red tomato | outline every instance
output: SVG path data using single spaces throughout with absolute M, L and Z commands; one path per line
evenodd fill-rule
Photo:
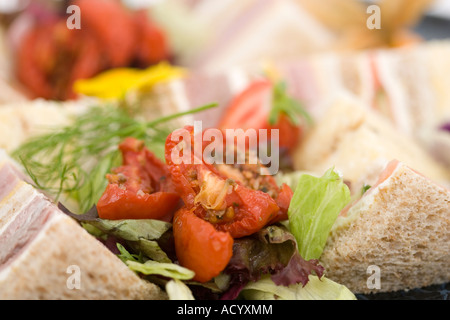
M 72 99 L 76 97 L 72 89 L 73 83 L 78 79 L 91 77 L 101 71 L 101 53 L 97 44 L 85 30 L 68 30 L 65 21 L 56 20 L 36 25 L 26 33 L 18 49 L 16 64 L 16 71 L 18 79 L 24 84 L 33 98 L 40 97 L 47 99 L 62 100 Z
M 286 184 L 282 184 L 282 185 L 277 196 L 275 200 L 280 209 L 276 216 L 270 222 L 270 223 L 274 223 L 289 219 L 288 218 L 288 214 L 287 213 L 294 193 L 293 192 L 291 188 L 287 185 Z
M 94 35 L 101 47 L 105 48 L 103 57 L 111 67 L 121 67 L 129 65 L 134 57 L 134 52 L 137 40 L 134 23 L 131 13 L 118 1 L 102 0 L 75 0 L 74 4 L 80 7 L 82 23 L 81 29 L 85 28 L 91 31 Z
M 81 29 L 67 29 L 66 19 L 55 12 L 51 19 L 36 19 L 33 26 L 26 31 L 16 53 L 16 71 L 17 77 L 29 92 L 32 98 L 40 97 L 45 99 L 62 100 L 76 99 L 77 95 L 73 90 L 73 86 L 76 80 L 90 78 L 105 70 L 120 67 L 140 67 L 144 68 L 169 58 L 169 45 L 163 31 L 151 21 L 145 11 L 134 12 L 127 9 L 120 1 L 112 0 L 72 0 L 73 4 L 79 6 L 81 11 Z
M 98 213 L 100 218 L 110 220 L 142 219 L 169 220 L 164 218 L 177 208 L 179 198 L 177 194 L 164 192 L 157 192 L 150 194 L 147 193 L 139 194 L 123 188 L 117 184 L 109 184 L 97 205 Z
M 212 224 L 198 217 L 189 209 L 183 208 L 176 212 L 173 224 L 173 229 L 175 244 L 176 255 L 181 265 L 195 272 L 194 280 L 202 283 L 207 282 L 218 275 L 223 271 L 229 262 L 232 256 L 233 240 L 229 233 L 217 231 Z
M 136 32 L 138 37 L 138 41 L 136 51 L 136 59 L 140 66 L 145 67 L 155 64 L 161 61 L 168 60 L 170 57 L 169 46 L 165 35 L 162 29 L 161 29 L 149 19 L 147 10 L 138 11 L 133 14 L 133 18 L 136 28 Z
M 271 100 L 272 96 L 273 84 L 267 80 L 263 79 L 252 82 L 244 91 L 237 95 L 228 107 L 223 118 L 218 125 L 219 128 L 230 129 L 256 129 L 265 128 L 268 123 L 268 119 L 272 104 Z
M 97 204 L 98 213 L 100 218 L 112 220 L 133 219 L 162 219 L 167 220 L 166 216 L 173 214 L 179 205 L 179 196 L 173 189 L 170 179 L 170 175 L 164 164 L 152 154 L 149 150 L 145 148 L 144 143 L 133 138 L 128 138 L 119 147 L 122 152 L 124 165 L 118 168 L 114 169 L 112 174 L 107 175 L 109 183 L 104 193 Z
M 281 114 L 277 123 L 273 125 L 268 124 L 267 127 L 268 130 L 279 129 L 279 145 L 281 149 L 285 148 L 289 153 L 296 148 L 300 141 L 301 137 L 303 131 L 301 127 L 294 124 L 291 121 L 285 114 Z
M 183 200 L 187 208 L 193 210 L 197 216 L 212 223 L 217 230 L 229 232 L 233 238 L 240 238 L 253 234 L 271 222 L 280 221 L 287 213 L 286 201 L 290 201 L 287 185 L 280 190 L 272 176 L 259 176 L 259 171 L 250 171 L 259 167 L 249 169 L 249 166 L 229 166 L 225 165 L 215 166 L 207 164 L 202 160 L 194 164 L 194 143 L 193 128 L 188 126 L 184 128 L 190 135 L 191 141 L 185 141 L 185 146 L 190 145 L 190 150 L 188 146 L 183 152 L 187 151 L 191 153 L 190 163 L 177 163 L 173 158 L 173 151 L 180 146 L 180 142 L 169 136 L 166 143 L 166 162 L 171 173 L 173 184 Z M 255 180 L 253 185 L 247 181 L 245 177 L 252 176 L 251 181 Z M 283 208 L 279 207 L 277 203 L 278 197 Z M 254 185 L 259 186 L 257 190 Z

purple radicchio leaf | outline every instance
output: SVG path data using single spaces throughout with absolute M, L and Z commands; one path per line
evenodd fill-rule
M 314 273 L 320 278 L 322 277 L 324 272 L 324 268 L 319 264 L 318 260 L 311 260 L 307 261 L 302 258 L 298 252 L 292 256 L 290 261 L 286 267 L 276 274 L 272 275 L 271 279 L 272 279 L 275 284 L 279 286 L 288 286 L 292 284 L 297 284 L 301 283 L 304 287 L 308 283 L 309 279 L 309 275 Z
M 450 122 L 443 124 L 440 128 L 440 130 L 449 132 L 450 134 Z
M 80 223 L 97 221 L 99 218 L 97 209 L 95 205 L 87 212 L 83 214 L 76 214 L 72 212 L 61 203 L 59 202 L 57 206 L 64 213 L 75 220 Z
M 126 247 L 126 242 L 123 240 L 114 236 L 107 236 L 106 239 L 98 238 L 97 238 L 100 242 L 104 244 L 106 248 L 110 250 L 113 254 L 118 255 L 120 254 L 120 252 L 117 246 L 118 243 L 125 247 Z
M 233 255 L 227 267 L 224 272 L 230 276 L 230 284 L 228 289 L 222 296 L 222 300 L 231 300 L 237 298 L 243 288 L 251 281 L 256 281 L 260 279 L 262 275 L 270 274 L 275 284 L 280 285 L 287 286 L 301 283 L 304 287 L 309 281 L 308 275 L 315 273 L 317 276 L 322 277 L 324 271 L 323 267 L 319 265 L 317 260 L 306 261 L 300 256 L 295 238 L 292 234 L 282 227 L 273 225 L 263 229 L 253 236 L 235 240 L 233 248 Z

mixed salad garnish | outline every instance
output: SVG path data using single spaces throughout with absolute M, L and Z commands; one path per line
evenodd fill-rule
M 62 210 L 78 221 L 87 230 L 101 241 L 131 269 L 146 279 L 164 287 L 171 298 L 222 299 L 293 299 L 297 298 L 354 299 L 354 295 L 346 288 L 326 278 L 326 273 L 319 260 L 332 226 L 341 211 L 350 201 L 350 191 L 342 179 L 332 168 L 321 177 L 285 172 L 278 175 L 262 174 L 266 166 L 257 160 L 231 163 L 225 161 L 211 162 L 196 151 L 196 134 L 200 134 L 201 151 L 206 150 L 213 141 L 203 138 L 204 132 L 196 133 L 193 126 L 170 128 L 172 119 L 214 107 L 210 105 L 188 112 L 146 122 L 139 119 L 139 112 L 124 103 L 95 107 L 75 119 L 73 125 L 56 132 L 32 139 L 13 154 L 24 166 L 37 187 L 52 195 Z M 296 132 L 302 129 L 300 116 L 305 113 L 298 103 L 287 95 L 284 86 L 265 79 L 254 83 L 236 99 L 218 129 L 225 130 L 232 124 L 249 128 L 296 128 Z M 231 154 L 248 160 L 256 155 L 240 148 L 235 141 L 227 141 L 225 137 L 222 146 L 227 146 L 226 150 L 215 150 L 214 159 L 224 159 Z M 274 107 L 259 115 L 257 123 L 246 125 L 244 121 L 257 105 L 266 102 Z M 280 135 L 280 144 L 288 150 L 282 157 L 288 157 L 294 146 L 288 135 Z M 180 129 L 188 135 L 179 135 Z

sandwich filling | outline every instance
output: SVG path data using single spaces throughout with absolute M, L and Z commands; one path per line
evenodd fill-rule
M 54 213 L 50 203 L 36 196 L 15 218 L 15 219 L 9 226 L 0 236 L 0 243 L 2 243 L 2 250 L 0 254 L 0 270 L 6 267 L 13 262 L 15 258 L 19 256 L 33 240 L 37 236 L 39 232 Z
M 36 236 L 53 213 L 51 209 L 51 203 L 45 199 L 43 195 L 35 190 L 29 185 L 22 181 L 19 173 L 12 163 L 6 162 L 0 170 L 0 201 L 0 242 L 2 245 L 2 249 L 0 253 L 0 270 L 8 266 L 26 247 Z
M 360 213 L 364 207 L 370 205 L 374 197 L 379 191 L 385 185 L 389 183 L 389 179 L 402 164 L 397 160 L 392 160 L 381 173 L 378 180 L 376 184 L 369 189 L 359 198 L 352 202 L 345 208 L 341 212 L 338 218 L 332 228 L 331 232 L 332 234 L 337 233 L 341 230 L 345 229 L 353 222 L 358 219 Z

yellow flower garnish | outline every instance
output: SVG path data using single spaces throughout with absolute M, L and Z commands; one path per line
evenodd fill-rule
M 187 71 L 182 68 L 172 66 L 165 61 L 159 64 L 143 70 L 130 68 L 118 68 L 109 70 L 89 79 L 77 80 L 74 85 L 74 91 L 80 94 L 97 97 L 103 99 L 123 99 L 127 93 L 132 90 L 136 90 L 140 91 L 149 90 L 156 84 L 184 77 Z

